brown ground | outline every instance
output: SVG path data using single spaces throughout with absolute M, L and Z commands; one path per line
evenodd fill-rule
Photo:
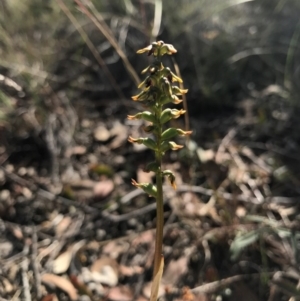
M 105 300 L 110 301 L 145 300 L 149 297 L 154 247 L 155 201 L 130 185 L 131 177 L 143 182 L 151 181 L 152 175 L 142 172 L 143 167 L 152 157 L 151 152 L 141 147 L 137 149 L 127 142 L 127 137 L 141 135 L 141 123 L 126 120 L 126 114 L 136 112 L 139 108 L 133 106 L 130 100 L 123 102 L 111 100 L 94 103 L 87 101 L 72 105 L 64 95 L 56 95 L 56 101 L 51 102 L 51 113 L 45 126 L 41 129 L 37 114 L 28 110 L 18 116 L 18 123 L 3 124 L 1 128 L 0 211 L 0 300 Z M 175 171 L 178 188 L 175 192 L 166 183 L 165 190 L 165 224 L 164 245 L 165 267 L 161 290 L 164 300 L 192 301 L 201 300 L 297 300 L 290 297 L 299 295 L 297 288 L 298 283 L 299 197 L 298 148 L 294 126 L 297 114 L 288 109 L 279 112 L 276 107 L 281 98 L 269 87 L 256 99 L 250 99 L 241 103 L 238 109 L 219 113 L 188 114 L 194 134 L 184 150 L 166 155 L 165 166 Z

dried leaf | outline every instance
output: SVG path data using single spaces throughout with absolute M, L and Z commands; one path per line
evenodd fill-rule
M 105 256 L 100 258 L 93 263 L 90 269 L 92 276 L 94 281 L 97 282 L 111 286 L 115 286 L 118 282 L 118 272 L 119 266 L 117 262 L 113 259 Z
M 199 160 L 203 163 L 205 163 L 206 162 L 214 159 L 215 153 L 212 149 L 204 150 L 204 149 L 200 147 L 197 149 L 197 153 Z
M 0 245 L 0 259 L 6 258 L 7 257 L 12 253 L 13 249 L 13 244 L 9 241 L 2 241 Z
M 68 228 L 72 222 L 72 221 L 71 217 L 67 216 L 65 217 L 63 217 L 63 218 L 57 225 L 55 229 L 56 236 L 60 237 L 61 235 L 65 233 L 65 232 Z
M 13 285 L 10 283 L 8 279 L 4 278 L 2 280 L 2 284 L 5 292 L 6 294 L 10 294 L 14 289 Z
M 169 264 L 167 266 L 164 274 L 163 281 L 166 284 L 170 284 L 175 285 L 177 284 L 179 279 L 188 271 L 188 263 L 189 259 L 188 256 L 184 256 L 176 260 L 171 260 Z
M 141 233 L 132 241 L 132 246 L 135 247 L 139 245 L 140 244 L 152 244 L 154 240 L 154 234 L 152 230 L 148 230 Z
M 120 146 L 124 145 L 127 140 L 128 136 L 128 128 L 118 121 L 116 121 L 113 125 L 112 129 L 110 131 L 111 136 L 115 136 L 115 137 L 109 146 L 111 149 L 115 149 L 120 147 Z
M 52 274 L 47 274 L 49 273 L 42 275 L 42 282 L 50 286 L 54 286 L 66 292 L 69 296 L 72 301 L 74 300 L 74 301 L 78 299 L 78 296 L 77 291 L 69 280 L 63 277 Z
M 70 265 L 72 258 L 73 251 L 73 246 L 70 246 L 65 252 L 61 254 L 55 259 L 53 263 L 52 272 L 56 274 L 60 274 L 65 273 L 68 269 Z
M 119 286 L 117 287 L 111 288 L 108 293 L 107 299 L 114 301 L 129 301 L 133 300 L 133 293 L 131 289 L 127 286 Z
M 93 272 L 97 272 L 101 271 L 102 268 L 107 265 L 112 267 L 116 272 L 117 273 L 119 266 L 119 265 L 116 260 L 107 256 L 103 256 L 95 261 L 92 265 L 90 269 Z
M 119 267 L 119 271 L 122 276 L 125 276 L 130 277 L 136 274 L 140 274 L 144 272 L 144 269 L 142 267 L 138 266 L 128 266 L 120 265 Z
M 112 180 L 108 179 L 107 180 L 103 180 L 99 182 L 95 185 L 93 190 L 94 192 L 94 197 L 98 199 L 101 199 L 106 197 L 112 192 L 114 188 L 114 184 Z
M 54 294 L 49 294 L 45 296 L 44 296 L 41 301 L 58 301 L 57 296 Z
M 15 237 L 20 240 L 24 239 L 23 233 L 21 229 L 18 225 L 14 225 L 12 228 L 12 231 Z
M 103 254 L 105 254 L 109 255 L 110 258 L 114 258 L 114 259 L 119 257 L 119 255 L 128 251 L 128 244 L 125 243 L 121 241 L 117 241 L 113 240 L 109 242 L 103 247 Z
M 142 183 L 147 183 L 152 182 L 153 173 L 148 172 L 150 173 L 144 171 L 143 169 L 139 168 L 137 170 L 137 182 Z
M 103 125 L 99 125 L 99 126 L 95 128 L 94 133 L 94 137 L 96 141 L 104 142 L 108 140 L 109 139 L 111 135 L 108 129 Z
M 77 289 L 80 295 L 86 295 L 90 297 L 92 301 L 93 298 L 93 295 L 91 291 L 87 286 L 87 285 L 80 280 L 75 276 L 77 275 L 70 275 L 70 279 L 75 288 Z

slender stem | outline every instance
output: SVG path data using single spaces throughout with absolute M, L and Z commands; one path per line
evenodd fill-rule
M 162 112 L 162 105 L 158 104 L 156 113 L 157 121 L 158 132 L 156 138 L 157 146 L 158 150 L 155 152 L 156 162 L 158 166 L 158 170 L 156 172 L 156 185 L 157 189 L 156 206 L 156 238 L 155 245 L 154 264 L 153 279 L 158 272 L 163 255 L 162 253 L 163 239 L 164 215 L 163 204 L 162 169 L 162 153 L 160 149 L 161 143 L 162 125 L 160 121 L 160 117 Z M 161 58 L 159 55 L 156 59 L 161 63 Z
M 161 154 L 157 154 L 156 160 L 159 165 L 158 171 L 156 173 L 157 198 L 156 199 L 157 211 L 156 209 L 157 214 L 156 219 L 156 240 L 155 244 L 154 265 L 154 271 L 153 276 L 154 278 L 158 271 L 160 266 L 160 262 L 162 258 L 162 254 L 163 232 L 164 222 L 163 201 L 162 176 L 161 169 Z

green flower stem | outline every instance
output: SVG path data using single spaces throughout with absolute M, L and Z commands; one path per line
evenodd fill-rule
M 163 199 L 162 179 L 161 168 L 159 167 L 158 171 L 156 174 L 156 180 L 157 192 L 156 205 L 157 203 L 156 210 L 157 214 L 156 215 L 157 220 L 156 221 L 156 240 L 155 244 L 154 265 L 154 271 L 153 275 L 155 276 L 159 270 L 162 253 L 163 234 L 164 220 Z M 160 164 L 161 162 L 161 158 L 158 158 L 157 163 Z
M 157 146 L 158 150 L 155 153 L 156 161 L 158 168 L 156 172 L 156 185 L 157 189 L 156 202 L 156 235 L 155 248 L 154 261 L 154 265 L 153 278 L 157 274 L 159 270 L 160 264 L 163 254 L 162 255 L 163 235 L 164 220 L 163 197 L 163 187 L 162 189 L 163 184 L 162 177 L 163 177 L 162 172 L 162 159 L 161 144 L 162 126 L 160 120 L 161 115 L 162 111 L 162 106 L 160 105 L 158 106 L 157 115 L 158 132 L 157 135 Z
M 183 101 L 175 95 L 182 95 L 188 92 L 185 90 L 171 84 L 174 82 L 182 83 L 183 81 L 162 64 L 162 56 L 166 54 L 171 55 L 178 51 L 170 44 L 166 44 L 162 41 L 157 41 L 144 48 L 137 51 L 137 53 L 142 53 L 147 52 L 148 56 L 153 55 L 156 59 L 152 64 L 142 71 L 142 73 L 150 73 L 146 78 L 139 86 L 142 90 L 138 95 L 132 96 L 132 100 L 143 102 L 149 111 L 140 112 L 135 115 L 128 115 L 128 120 L 139 119 L 143 119 L 152 123 L 144 128 L 145 133 L 154 133 L 155 139 L 140 137 L 136 138 L 129 136 L 128 142 L 142 144 L 149 148 L 155 152 L 155 161 L 148 164 L 145 172 L 153 171 L 156 175 L 156 181 L 155 185 L 150 183 L 138 183 L 132 178 L 132 183 L 135 187 L 143 189 L 148 195 L 156 198 L 156 233 L 154 263 L 153 280 L 150 299 L 152 301 L 157 301 L 159 286 L 162 277 L 164 262 L 164 258 L 162 253 L 163 245 L 164 209 L 163 208 L 163 177 L 167 178 L 174 189 L 176 189 L 175 176 L 171 170 L 162 170 L 162 158 L 165 152 L 169 150 L 177 150 L 182 148 L 182 145 L 178 145 L 173 141 L 169 140 L 177 135 L 186 136 L 191 135 L 192 131 L 185 131 L 175 128 L 163 129 L 163 125 L 171 119 L 176 119 L 186 112 L 185 110 L 167 109 L 163 110 L 163 106 L 171 102 L 177 104 Z

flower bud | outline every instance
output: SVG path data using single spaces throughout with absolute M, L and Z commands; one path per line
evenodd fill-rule
M 162 133 L 161 138 L 163 140 L 168 140 L 178 135 L 177 129 L 173 128 L 168 128 L 170 129 L 167 129 Z
M 132 143 L 142 144 L 153 150 L 156 150 L 157 148 L 157 146 L 154 140 L 150 138 L 134 138 L 130 136 L 129 135 L 128 141 Z
M 178 135 L 183 136 L 188 136 L 192 134 L 192 131 L 184 131 L 181 129 L 177 129 L 177 131 Z
M 144 111 L 144 112 L 137 113 L 136 115 L 129 115 L 126 117 L 130 120 L 142 119 L 150 122 L 155 122 L 156 120 L 155 115 L 148 111 Z
M 163 153 L 170 149 L 174 150 L 178 150 L 184 147 L 182 146 L 184 145 L 179 145 L 172 141 L 163 141 L 161 144 L 161 150 Z
M 180 117 L 181 115 L 185 114 L 186 111 L 182 109 L 179 109 L 181 110 L 167 108 L 162 112 L 160 120 L 162 124 L 163 124 L 172 119 L 176 119 Z
M 147 88 L 143 91 L 137 95 L 131 97 L 132 99 L 132 100 L 136 101 L 140 101 L 147 100 L 148 96 L 149 98 L 149 92 L 150 88 L 151 87 Z
M 157 195 L 157 190 L 156 186 L 150 183 L 137 183 L 133 178 L 131 184 L 134 185 L 136 187 L 141 189 L 150 196 L 156 197 Z
M 188 89 L 180 89 L 180 88 L 176 86 L 172 86 L 172 93 L 178 95 L 186 94 L 188 91 Z
M 171 97 L 172 95 L 172 89 L 171 85 L 169 81 L 166 77 L 162 77 L 160 80 L 160 85 L 162 89 L 164 94 L 168 97 Z
M 172 109 L 168 108 L 164 110 L 161 115 L 160 120 L 161 124 L 163 124 L 167 122 L 173 118 L 172 113 Z
M 148 51 L 148 52 L 152 49 L 152 45 L 150 45 L 146 47 L 137 51 L 138 54 L 141 54 Z
M 191 131 L 183 131 L 182 129 L 170 128 L 166 130 L 162 133 L 161 137 L 163 141 L 164 140 L 167 140 L 172 138 L 178 135 L 185 136 L 189 135 L 193 132 Z
M 161 46 L 159 48 L 159 53 L 161 56 L 165 54 L 171 55 L 175 53 L 177 53 L 177 51 L 174 47 L 173 45 L 169 44 L 165 44 L 164 42 L 160 41 L 161 42 L 162 42 Z
M 178 104 L 182 102 L 182 99 L 179 99 L 176 95 L 172 95 L 172 101 L 174 104 Z
M 171 71 L 169 67 L 168 67 L 164 68 L 164 69 L 160 71 L 161 75 L 167 77 L 170 82 L 176 82 L 183 83 L 182 79 L 180 78 Z
M 175 182 L 175 176 L 171 170 L 165 170 L 161 173 L 165 176 L 166 176 L 170 183 L 173 188 L 175 189 L 177 188 Z
M 147 67 L 141 71 L 141 75 L 142 74 L 149 72 L 152 74 L 153 74 L 160 70 L 163 70 L 164 68 L 162 63 L 158 61 L 155 61 L 152 63 Z

